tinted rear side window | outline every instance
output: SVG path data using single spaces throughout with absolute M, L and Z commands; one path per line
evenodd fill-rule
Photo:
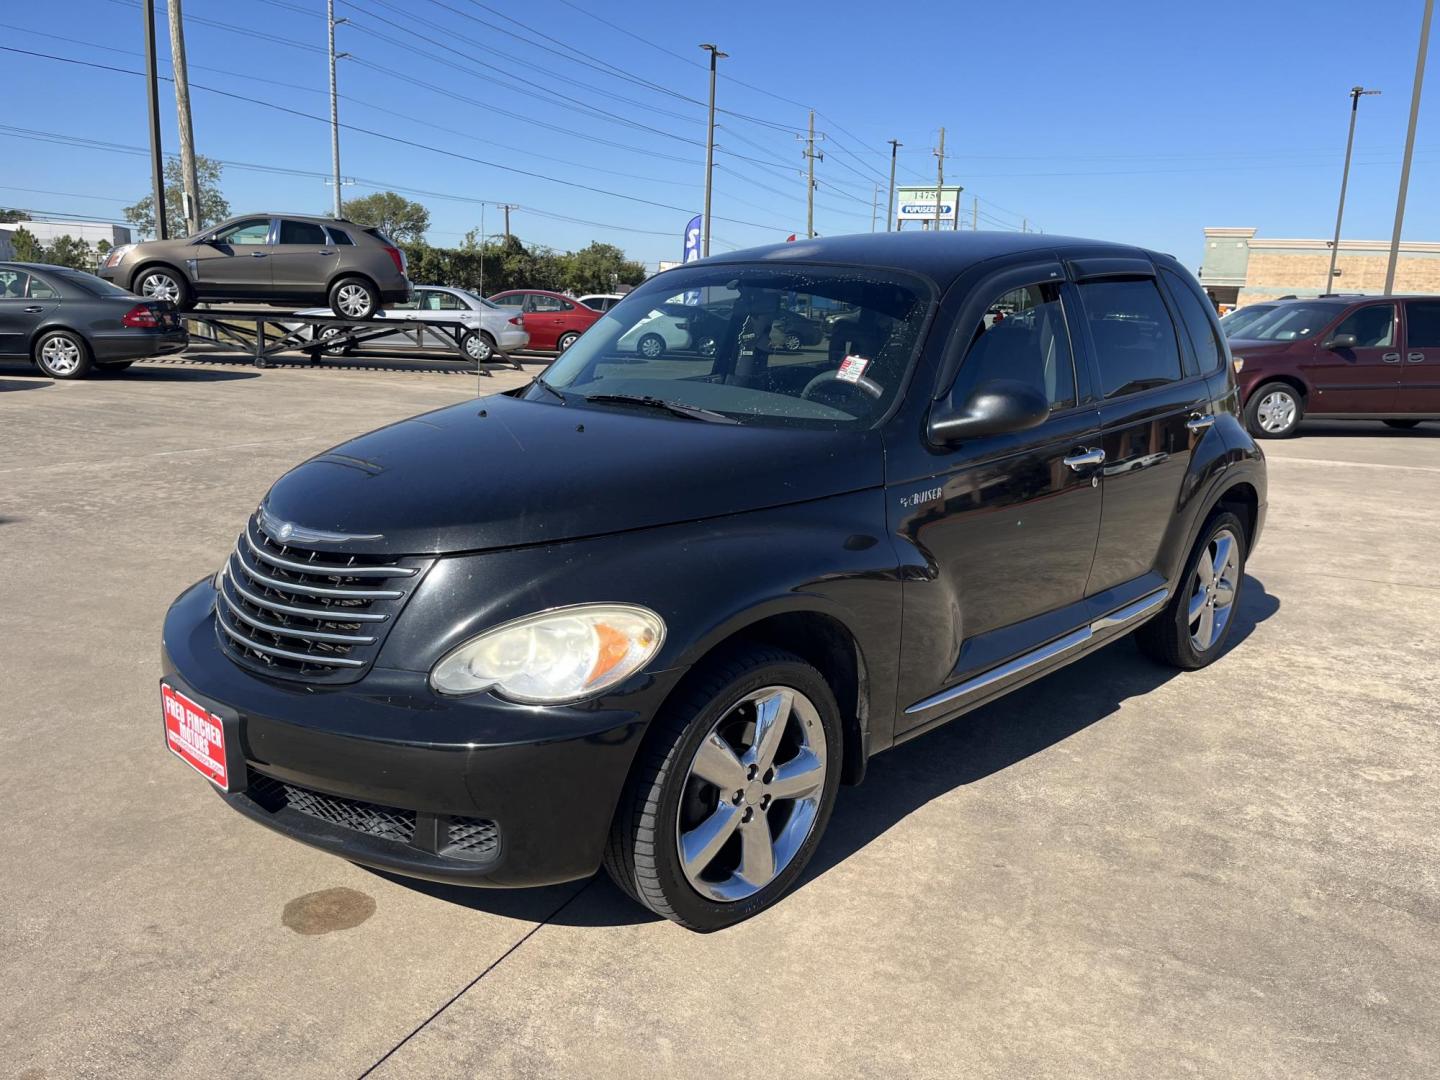
M 339 246 L 353 246 L 353 241 L 348 233 L 330 226 L 328 230 L 332 243 Z
M 282 220 L 280 225 L 279 244 L 287 244 L 325 246 L 326 241 L 325 229 L 315 223 L 286 220 Z
M 1154 281 L 1149 279 L 1085 282 L 1079 286 L 1092 341 L 1096 351 L 1103 397 L 1109 399 L 1162 385 L 1181 379 L 1181 362 L 1173 324 Z
M 1408 301 L 1406 305 L 1407 317 L 1406 341 L 1408 349 L 1431 348 L 1440 347 L 1440 300 L 1434 301 Z
M 1210 374 L 1220 368 L 1223 354 L 1211 321 L 1209 305 L 1203 302 L 1193 287 L 1179 275 L 1162 268 L 1162 273 L 1177 306 L 1199 364 L 1199 373 Z
M 367 228 L 365 232 L 387 246 L 395 246 L 392 240 L 378 228 Z

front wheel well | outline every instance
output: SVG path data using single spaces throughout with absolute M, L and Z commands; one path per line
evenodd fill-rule
M 818 670 L 834 694 L 840 711 L 844 740 L 841 782 L 850 785 L 858 784 L 864 776 L 867 762 L 865 731 L 868 727 L 868 677 L 862 654 L 853 636 L 839 619 L 817 612 L 787 612 L 763 618 L 736 631 L 711 647 L 691 669 L 698 672 L 713 657 L 747 646 L 768 646 L 793 653 Z M 689 675 L 670 693 L 672 698 L 682 691 L 689 679 Z
M 1257 382 L 1245 401 L 1246 405 L 1263 387 L 1278 383 L 1287 385 L 1299 394 L 1302 406 L 1307 404 L 1309 391 L 1303 382 L 1294 376 L 1284 375 L 1269 377 Z
M 129 278 L 128 287 L 131 292 L 138 294 L 139 281 L 145 272 L 155 269 L 164 269 L 174 274 L 182 288 L 191 288 L 189 280 L 181 270 L 173 264 L 162 259 L 152 259 L 138 266 L 134 269 Z

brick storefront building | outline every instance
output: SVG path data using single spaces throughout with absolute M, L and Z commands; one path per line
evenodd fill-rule
M 1327 292 L 1377 294 L 1383 291 L 1389 248 L 1388 241 L 1342 240 L 1332 289 L 1325 287 L 1331 244 L 1330 240 L 1257 238 L 1255 228 L 1205 228 L 1205 252 L 1199 281 L 1222 305 L 1239 305 L 1286 296 L 1307 297 Z M 1394 292 L 1440 294 L 1440 242 L 1412 242 L 1401 243 Z

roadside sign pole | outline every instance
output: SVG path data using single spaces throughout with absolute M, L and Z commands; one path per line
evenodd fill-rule
M 1423 79 L 1426 64 L 1430 29 L 1434 8 L 1434 0 L 1426 0 L 1422 23 L 1406 140 L 1394 226 L 1388 261 L 1384 294 L 1392 294 L 1398 259 L 1398 252 L 1401 236 Z
M 1350 90 L 1352 103 L 1339 199 L 1334 237 L 1327 276 L 1323 293 L 1334 292 L 1334 282 L 1349 172 L 1351 160 L 1359 97 L 1380 94 L 1379 90 L 1369 90 L 1357 85 Z
M 889 201 L 887 207 L 887 232 L 892 231 L 892 226 L 896 225 L 895 192 L 896 162 L 898 148 L 903 144 L 892 138 L 889 142 L 892 148 L 892 156 L 889 181 Z

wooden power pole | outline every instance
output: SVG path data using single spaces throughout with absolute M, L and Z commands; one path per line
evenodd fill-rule
M 813 108 L 809 114 L 809 123 L 806 147 L 803 153 L 807 160 L 808 167 L 807 190 L 807 238 L 814 238 L 815 234 L 813 223 L 813 196 L 815 188 L 814 164 L 817 159 L 823 160 L 823 153 L 817 153 L 814 148 L 816 137 L 814 124 L 815 114 Z
M 181 0 L 168 0 L 167 6 L 172 64 L 177 111 L 183 188 L 182 203 L 187 235 L 196 235 L 200 230 L 200 197 L 188 83 Z
M 944 172 L 945 144 L 945 129 L 943 125 L 939 130 L 939 144 L 934 153 L 937 158 L 937 184 L 934 226 L 935 230 L 939 231 L 941 227 L 940 223 L 943 200 Z

